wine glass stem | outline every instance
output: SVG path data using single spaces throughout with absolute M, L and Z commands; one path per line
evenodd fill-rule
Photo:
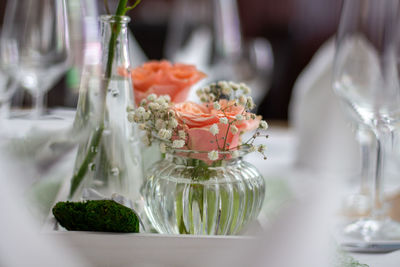
M 370 148 L 371 144 L 368 142 L 366 142 L 365 141 L 360 143 L 361 149 L 361 173 L 360 190 L 360 194 L 365 195 L 369 195 L 370 193 L 369 186 L 368 186 L 370 174 Z
M 371 216 L 374 218 L 380 220 L 386 216 L 386 212 L 384 208 L 383 193 L 384 169 L 385 171 L 385 153 L 387 141 L 390 136 L 383 131 L 378 131 L 380 132 L 375 133 L 377 139 L 376 148 L 376 165 L 374 179 L 373 203 Z
M 36 119 L 38 119 L 43 115 L 44 111 L 44 93 L 39 88 L 35 95 L 34 100 L 34 105 L 35 105 L 33 117 Z

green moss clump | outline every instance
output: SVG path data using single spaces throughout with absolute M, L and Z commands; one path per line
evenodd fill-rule
M 84 202 L 58 202 L 52 209 L 53 214 L 61 226 L 62 226 L 68 230 L 79 231 L 90 231 L 113 232 L 135 233 L 139 232 L 139 220 L 135 213 L 130 209 L 112 200 L 91 200 Z

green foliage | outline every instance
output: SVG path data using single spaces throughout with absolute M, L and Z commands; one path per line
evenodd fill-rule
M 130 232 L 139 233 L 139 221 L 135 213 L 130 209 L 112 200 L 91 200 L 84 202 L 58 202 L 52 209 L 53 214 L 61 226 L 62 226 L 68 230 L 79 231 L 90 231 L 113 232 L 122 232 L 126 233 Z

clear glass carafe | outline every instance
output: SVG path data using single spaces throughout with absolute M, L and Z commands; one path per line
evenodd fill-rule
M 101 16 L 101 48 L 102 54 L 100 67 L 93 63 L 89 66 L 84 66 L 81 82 L 80 94 L 75 122 L 75 128 L 80 130 L 82 141 L 78 149 L 73 177 L 71 181 L 70 199 L 77 200 L 95 195 L 109 198 L 114 193 L 124 196 L 134 201 L 139 200 L 139 191 L 142 180 L 142 166 L 139 145 L 139 139 L 134 125 L 128 122 L 128 110 L 134 106 L 134 100 L 130 70 L 130 64 L 128 52 L 127 25 L 130 20 L 129 17 L 109 16 Z

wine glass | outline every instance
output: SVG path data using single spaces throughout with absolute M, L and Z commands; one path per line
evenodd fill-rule
M 70 63 L 69 56 L 69 51 L 68 32 L 64 0 L 26 0 L 22 1 L 8 1 L 6 9 L 1 41 L 2 59 L 10 74 L 32 95 L 35 106 L 34 117 L 38 118 L 43 114 L 44 108 L 44 97 L 47 92 L 68 68 Z
M 382 196 L 383 182 L 385 170 L 385 152 L 391 140 L 391 134 L 400 119 L 400 92 L 398 79 L 397 56 L 399 45 L 399 0 L 344 0 L 340 23 L 337 35 L 337 45 L 334 68 L 333 86 L 335 92 L 343 102 L 347 112 L 358 119 L 360 123 L 364 125 L 371 130 L 376 141 L 376 164 L 374 172 L 374 182 L 371 213 L 368 217 L 359 219 L 347 225 L 344 229 L 345 234 L 368 241 L 373 240 L 386 240 L 400 238 L 400 224 L 387 217 L 387 210 Z

